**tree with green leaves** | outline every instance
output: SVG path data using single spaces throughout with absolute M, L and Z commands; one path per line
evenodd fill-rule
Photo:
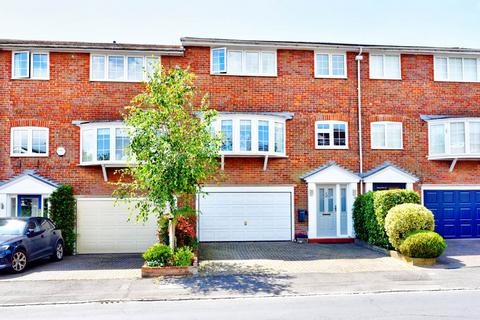
M 173 248 L 174 218 L 187 210 L 191 210 L 188 206 L 188 201 L 178 202 L 182 199 L 191 200 L 193 196 L 201 192 L 202 183 L 214 177 L 219 168 L 218 159 L 221 144 L 220 137 L 212 135 L 211 126 L 217 112 L 209 107 L 207 94 L 199 99 L 197 90 L 194 85 L 195 75 L 178 67 L 171 69 L 164 69 L 158 64 L 146 83 L 145 91 L 134 98 L 124 114 L 125 125 L 129 128 L 130 143 L 128 148 L 129 164 L 127 168 L 120 170 L 120 177 L 114 195 L 118 200 L 122 199 L 128 202 L 132 211 L 137 213 L 136 221 L 146 221 L 152 214 L 158 221 L 167 215 L 170 219 L 169 230 L 171 247 Z

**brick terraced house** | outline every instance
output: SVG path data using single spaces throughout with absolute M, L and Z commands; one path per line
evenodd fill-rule
M 167 68 L 177 65 L 190 68 L 196 74 L 199 91 L 209 94 L 211 106 L 220 112 L 214 127 L 225 136 L 219 161 L 225 177 L 220 184 L 204 186 L 209 195 L 197 198 L 196 206 L 200 211 L 198 229 L 199 241 L 251 241 L 292 240 L 301 233 L 307 235 L 310 241 L 349 241 L 353 238 L 352 203 L 359 192 L 397 188 L 414 189 L 421 193 L 424 204 L 435 213 L 437 231 L 447 238 L 480 238 L 480 49 L 322 43 L 183 38 L 181 46 L 136 45 L 130 44 L 0 40 L 0 216 L 44 215 L 50 193 L 61 184 L 73 184 L 78 201 L 78 253 L 140 252 L 155 241 L 154 222 L 139 226 L 125 222 L 129 211 L 123 206 L 114 207 L 111 195 L 115 169 L 126 165 L 125 148 L 129 140 L 121 118 L 122 109 L 143 87 L 143 81 L 152 61 L 159 60 Z

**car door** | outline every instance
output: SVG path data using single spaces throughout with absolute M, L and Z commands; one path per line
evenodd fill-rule
M 26 237 L 23 242 L 27 251 L 27 255 L 29 260 L 34 260 L 39 258 L 41 254 L 42 246 L 42 240 L 41 242 L 42 236 L 40 226 L 36 218 L 30 218 L 27 223 Z
M 39 234 L 40 234 L 40 238 L 38 239 L 39 251 L 39 258 L 42 257 L 49 256 L 51 255 L 53 251 L 52 236 L 52 229 L 50 225 L 46 219 L 42 218 L 36 218 L 37 222 L 39 225 L 40 229 Z
M 57 231 L 55 231 L 55 227 L 48 219 L 44 218 L 38 218 L 40 221 L 40 229 L 45 231 L 46 244 L 44 252 L 41 254 L 47 256 L 51 255 L 55 248 L 56 242 L 57 244 L 58 236 Z

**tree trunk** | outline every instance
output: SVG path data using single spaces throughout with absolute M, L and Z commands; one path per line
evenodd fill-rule
M 166 209 L 165 212 L 167 215 L 169 220 L 168 225 L 169 245 L 172 251 L 175 249 L 175 227 L 173 222 L 173 218 L 174 218 L 171 212 L 171 207 L 170 203 L 167 203 Z

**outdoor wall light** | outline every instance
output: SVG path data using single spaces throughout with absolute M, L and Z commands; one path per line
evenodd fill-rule
M 56 151 L 57 155 L 61 157 L 65 155 L 66 151 L 65 148 L 61 147 L 58 147 Z

